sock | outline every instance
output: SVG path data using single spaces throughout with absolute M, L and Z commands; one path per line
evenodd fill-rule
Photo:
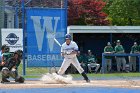
M 85 73 L 84 71 L 81 75 L 83 76 L 85 80 L 89 80 L 86 74 Z

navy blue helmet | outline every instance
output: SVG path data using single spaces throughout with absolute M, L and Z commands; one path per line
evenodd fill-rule
M 65 37 L 65 39 L 70 39 L 71 41 L 72 38 L 70 34 L 66 34 Z

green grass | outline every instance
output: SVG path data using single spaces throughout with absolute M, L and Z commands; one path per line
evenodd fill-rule
M 23 77 L 30 78 L 40 78 L 43 74 L 48 73 L 48 68 L 46 67 L 26 67 L 26 76 Z M 23 70 L 22 65 L 21 63 L 18 69 L 19 74 L 22 74 L 22 68 Z
M 43 67 L 45 68 L 41 67 L 43 68 L 39 67 L 27 67 L 26 70 L 26 76 L 23 77 L 28 78 L 40 78 L 43 74 L 48 73 L 48 68 Z M 95 74 L 91 73 L 93 74 L 88 74 L 89 77 L 140 77 L 140 73 L 138 72 L 136 73 L 111 73 L 103 74 L 97 73 L 99 74 Z M 77 78 L 82 76 L 79 74 L 71 74 L 74 78 L 78 77 Z M 22 63 L 19 67 L 19 73 L 22 74 Z

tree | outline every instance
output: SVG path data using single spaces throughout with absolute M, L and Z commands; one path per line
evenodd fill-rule
M 139 10 L 140 8 L 138 8 L 139 6 L 139 4 L 136 4 L 139 2 L 140 4 L 140 0 L 113 0 L 111 4 L 110 2 L 110 6 L 108 8 L 109 13 L 109 17 L 113 18 L 112 19 L 112 24 L 115 25 L 137 25 L 136 21 L 139 23 L 138 21 L 140 17 L 139 16 L 139 12 L 140 14 Z
M 138 12 L 138 16 L 140 17 L 140 0 L 132 0 L 132 1 Z
M 68 25 L 108 25 L 109 23 L 108 19 L 106 19 L 108 15 L 101 10 L 105 7 L 106 3 L 101 0 L 69 0 L 68 3 Z

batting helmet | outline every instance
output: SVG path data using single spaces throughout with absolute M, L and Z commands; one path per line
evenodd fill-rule
M 70 39 L 71 40 L 72 39 L 70 34 L 66 34 L 65 37 L 65 39 Z

